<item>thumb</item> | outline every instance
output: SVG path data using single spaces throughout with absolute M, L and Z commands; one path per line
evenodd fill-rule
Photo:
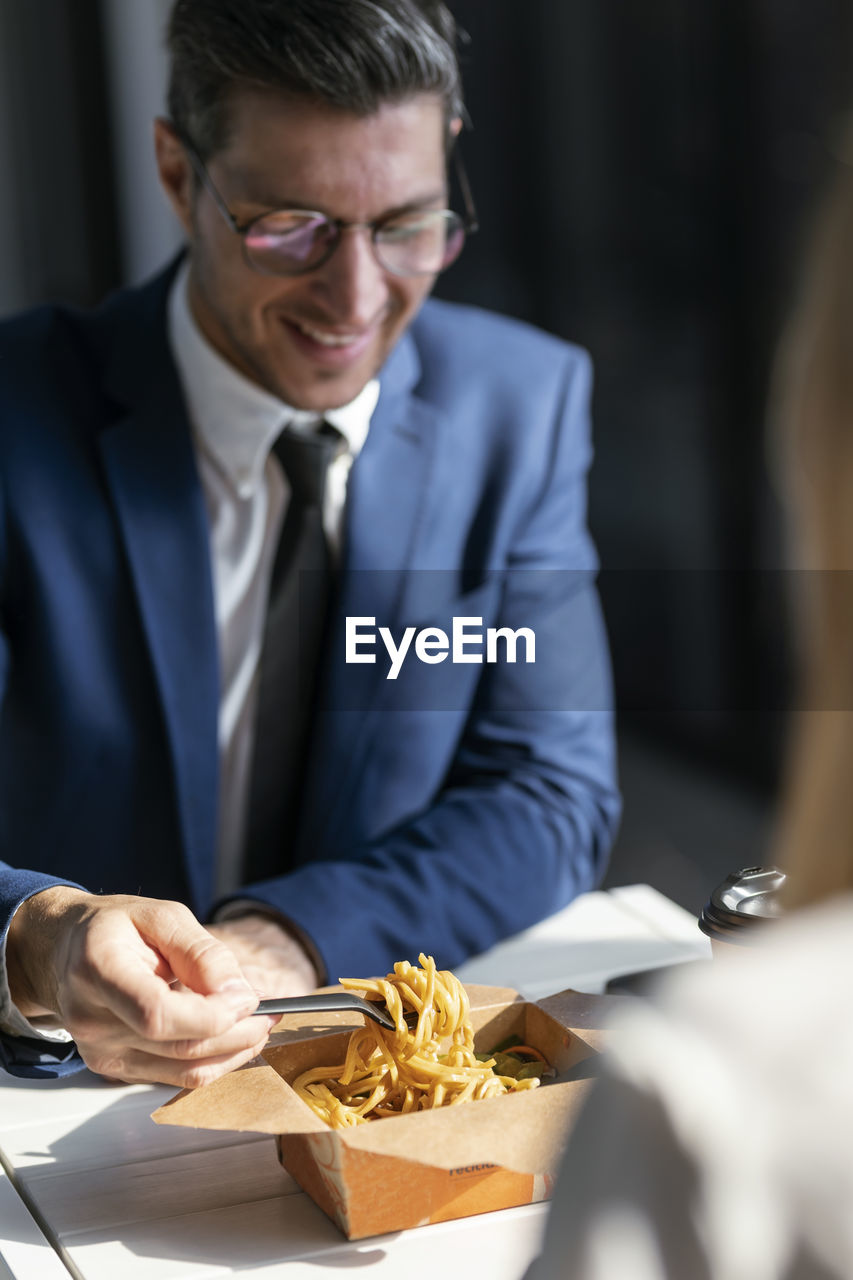
M 173 977 L 188 990 L 205 995 L 224 995 L 231 1006 L 244 1008 L 247 1014 L 257 1007 L 258 997 L 246 979 L 234 953 L 204 928 L 187 908 L 178 903 L 157 902 L 152 910 L 146 910 L 138 926 L 146 942 L 158 952 Z

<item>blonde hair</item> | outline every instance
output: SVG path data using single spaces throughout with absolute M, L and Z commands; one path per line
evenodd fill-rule
M 851 132 L 834 182 L 820 210 L 803 281 L 800 301 L 777 359 L 774 403 L 782 408 L 776 424 L 783 482 L 792 518 L 797 557 L 795 600 L 802 665 L 800 692 L 789 753 L 788 778 L 777 837 L 777 860 L 786 869 L 788 906 L 801 906 L 853 888 L 853 136 Z

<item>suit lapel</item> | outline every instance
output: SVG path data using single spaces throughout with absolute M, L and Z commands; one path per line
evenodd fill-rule
M 125 304 L 132 308 L 130 325 L 115 326 L 122 338 L 109 355 L 106 384 L 115 404 L 115 417 L 99 438 L 104 465 L 127 555 L 160 696 L 174 772 L 178 815 L 196 911 L 209 902 L 212 891 L 217 818 L 219 677 L 207 518 L 179 383 L 167 344 L 165 310 L 170 278 L 163 278 Z
M 115 415 L 98 442 L 125 547 L 159 691 L 175 778 L 177 807 L 194 904 L 199 911 L 210 901 L 215 853 L 218 792 L 218 736 L 219 677 L 207 518 L 179 382 L 166 339 L 166 302 L 173 271 L 145 290 L 115 305 L 127 310 L 120 319 L 105 312 L 103 345 L 108 350 L 106 386 L 115 403 Z M 381 625 L 395 625 L 403 609 L 407 570 L 416 564 L 420 524 L 430 486 L 436 438 L 444 423 L 444 413 L 414 395 L 420 367 L 413 338 L 406 334 L 381 373 L 381 392 L 367 441 L 351 473 L 348 491 L 341 593 L 332 614 L 332 635 L 343 638 L 345 617 L 368 613 Z M 302 847 L 316 852 L 346 838 L 346 817 L 384 690 L 383 664 L 357 669 L 374 677 L 377 696 L 366 714 L 362 687 L 355 710 L 347 688 L 347 668 L 335 663 L 332 651 L 322 682 L 303 807 Z
M 408 572 L 418 564 L 417 550 L 426 497 L 430 491 L 436 439 L 445 419 L 442 412 L 413 394 L 421 370 L 413 338 L 406 334 L 381 373 L 381 392 L 365 447 L 353 467 L 348 487 L 341 593 L 332 612 L 329 648 L 315 726 L 300 847 L 313 854 L 321 847 L 334 848 L 341 838 L 350 843 L 344 828 L 353 790 L 357 786 L 372 725 L 388 690 L 381 658 L 372 666 L 346 666 L 343 656 L 346 617 L 374 617 L 378 626 L 394 626 L 403 614 Z

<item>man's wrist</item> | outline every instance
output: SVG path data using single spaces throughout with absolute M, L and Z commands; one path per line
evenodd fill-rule
M 11 920 L 6 939 L 6 970 L 11 1001 L 26 1019 L 49 1017 L 58 1013 L 55 975 L 57 971 L 55 952 L 59 941 L 60 923 L 71 909 L 82 904 L 90 896 L 79 889 L 63 885 L 54 885 L 38 892 L 25 900 L 16 910 Z
M 232 922 L 254 916 L 260 922 L 264 921 L 276 927 L 282 936 L 294 949 L 294 959 L 304 971 L 303 975 L 313 987 L 323 985 L 326 980 L 325 967 L 318 951 L 311 938 L 294 922 L 271 906 L 259 900 L 247 898 L 231 899 L 214 911 L 213 920 L 215 924 Z

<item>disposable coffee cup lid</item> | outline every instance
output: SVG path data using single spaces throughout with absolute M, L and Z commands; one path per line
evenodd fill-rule
M 748 934 L 754 937 L 755 928 L 780 916 L 783 910 L 780 900 L 780 892 L 785 882 L 785 873 L 773 866 L 744 868 L 732 874 L 714 890 L 699 919 L 699 927 L 708 936 L 735 942 L 749 942 Z

